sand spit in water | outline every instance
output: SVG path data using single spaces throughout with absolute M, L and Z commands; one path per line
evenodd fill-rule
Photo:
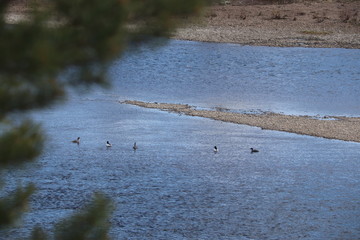
M 212 110 L 198 110 L 194 107 L 186 104 L 155 103 L 127 100 L 121 103 L 134 105 L 147 108 L 159 109 L 159 110 L 200 117 L 210 118 L 216 120 L 259 127 L 263 129 L 282 131 L 331 139 L 335 139 L 347 141 L 360 142 L 360 117 L 330 117 L 322 119 L 314 118 L 310 116 L 301 116 L 287 115 L 275 113 L 250 114 L 246 113 L 237 113 Z

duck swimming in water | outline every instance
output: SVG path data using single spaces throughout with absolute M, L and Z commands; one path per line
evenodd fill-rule
M 78 139 L 72 141 L 72 143 L 76 143 L 79 144 L 80 142 L 80 137 L 76 138 Z
M 133 146 L 133 150 L 136 151 L 138 148 L 136 142 L 135 142 Z
M 217 153 L 218 151 L 217 145 L 216 147 L 215 145 L 213 149 L 214 153 Z
M 251 149 L 251 153 L 255 153 L 260 151 L 258 150 L 253 148 L 249 148 Z
M 106 147 L 112 147 L 112 145 L 108 140 L 106 143 Z

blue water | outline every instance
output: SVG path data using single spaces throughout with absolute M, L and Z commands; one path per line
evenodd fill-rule
M 359 116 L 360 112 L 360 50 L 340 49 L 282 48 L 240 46 L 231 44 L 204 43 L 180 41 L 172 41 L 164 48 L 150 47 L 136 48 L 136 56 L 131 52 L 113 66 L 111 76 L 115 81 L 114 86 L 121 99 L 138 99 L 148 101 L 186 103 L 202 107 L 222 107 L 234 110 L 256 110 L 282 112 L 287 114 L 308 115 L 336 115 Z
M 38 189 L 31 202 L 31 210 L 13 230 L 0 232 L 0 239 L 12 239 L 26 236 L 34 225 L 39 224 L 50 232 L 58 220 L 76 211 L 89 201 L 94 191 L 101 191 L 108 195 L 117 206 L 112 216 L 110 234 L 113 239 L 321 239 L 360 239 L 360 144 L 356 143 L 318 138 L 275 131 L 158 111 L 118 103 L 125 99 L 165 102 L 186 103 L 205 108 L 224 107 L 233 110 L 255 110 L 314 115 L 359 115 L 359 89 L 358 50 L 248 47 L 236 45 L 171 41 L 163 47 L 148 46 L 126 53 L 121 60 L 113 64 L 109 74 L 113 81 L 113 89 L 96 89 L 85 94 L 71 93 L 68 102 L 34 113 L 33 117 L 42 123 L 48 137 L 44 152 L 38 161 L 17 170 L 4 172 L 7 183 L 3 189 L 8 192 L 20 183 L 34 182 Z M 82 140 L 80 145 L 69 142 L 79 136 Z M 107 139 L 114 145 L 109 150 L 104 146 Z M 259 153 L 251 154 L 249 147 L 260 149 Z M 140 147 L 135 153 L 132 148 L 134 141 Z M 215 144 L 220 151 L 215 155 L 212 150 Z

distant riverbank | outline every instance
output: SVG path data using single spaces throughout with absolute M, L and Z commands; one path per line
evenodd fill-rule
M 186 24 L 175 32 L 172 37 L 176 39 L 210 42 L 235 43 L 245 45 L 286 47 L 311 47 L 334 48 L 360 48 L 360 1 L 338 1 L 334 2 L 322 1 L 287 4 L 255 5 L 235 5 L 236 1 L 232 1 L 234 5 L 218 6 L 212 6 L 207 8 L 203 16 L 195 22 L 185 20 Z
M 335 2 L 329 1 L 306 1 L 289 4 L 258 4 L 261 3 L 267 3 L 270 1 L 254 0 L 231 0 L 228 5 L 217 5 L 206 7 L 201 17 L 194 19 L 193 18 L 181 19 L 182 26 L 175 31 L 171 37 L 175 39 L 208 42 L 235 43 L 244 45 L 263 46 L 292 47 L 301 47 L 342 48 L 351 48 L 360 49 L 360 1 L 353 1 L 339 0 Z M 19 21 L 26 20 L 30 4 L 26 1 L 14 1 L 10 6 L 5 15 L 7 23 L 15 23 Z
M 331 139 L 335 139 L 347 141 L 360 142 L 360 117 L 326 117 L 319 119 L 308 116 L 300 116 L 286 115 L 274 113 L 254 114 L 247 114 L 235 113 L 227 111 L 203 110 L 198 110 L 194 107 L 184 104 L 153 103 L 127 100 L 122 103 L 148 108 L 151 108 L 193 116 L 209 118 L 216 120 L 259 127 L 263 129 L 282 131 Z

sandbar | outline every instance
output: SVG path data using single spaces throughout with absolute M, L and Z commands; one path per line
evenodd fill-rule
M 193 116 L 213 119 L 215 120 L 258 127 L 265 130 L 273 130 L 325 138 L 356 142 L 360 142 L 360 117 L 329 116 L 324 118 L 315 118 L 311 116 L 304 116 L 288 115 L 270 112 L 258 114 L 240 113 L 235 113 L 230 111 L 210 110 L 201 110 L 187 104 L 160 103 L 154 102 L 147 102 L 131 100 L 127 100 L 120 103 L 134 105 L 141 107 L 156 109 L 164 111 Z

